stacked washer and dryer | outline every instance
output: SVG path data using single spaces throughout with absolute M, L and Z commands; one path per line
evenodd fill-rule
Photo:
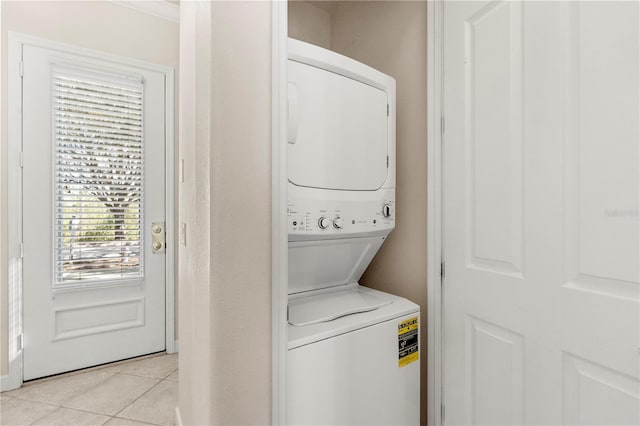
M 289 253 L 287 393 L 286 415 L 288 425 L 418 425 L 419 417 L 419 307 L 403 298 L 360 286 L 357 282 L 395 225 L 395 80 L 372 68 L 331 51 L 289 38 L 288 51 L 288 223 Z

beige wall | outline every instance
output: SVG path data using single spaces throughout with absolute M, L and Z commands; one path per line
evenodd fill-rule
M 0 347 L 1 357 L 0 374 L 6 374 L 8 369 L 7 359 L 7 291 L 8 281 L 7 258 L 7 214 L 9 207 L 7 197 L 7 73 L 7 32 L 12 31 L 52 40 L 173 67 L 176 71 L 177 80 L 179 31 L 178 24 L 124 7 L 108 1 L 99 2 L 51 1 L 36 2 L 24 1 L 1 1 L 1 72 L 2 114 L 0 120 L 2 131 L 0 149 L 0 278 Z M 178 94 L 176 85 L 176 100 Z
M 395 78 L 397 86 L 396 168 L 397 172 L 396 205 L 396 227 L 361 279 L 360 284 L 408 298 L 421 306 L 422 327 L 421 332 L 421 422 L 426 425 L 427 353 L 426 347 L 427 269 L 427 102 L 427 3 L 415 1 L 339 1 L 320 4 L 330 15 L 330 45 L 332 50 L 371 66 Z M 298 13 L 291 15 L 289 21 L 290 28 L 305 28 L 292 21 L 299 19 Z M 312 33 L 298 36 L 302 39 L 312 39 L 318 30 L 314 28 Z
M 267 2 L 182 2 L 181 31 L 181 138 L 180 155 L 185 161 L 185 176 L 180 199 L 180 221 L 185 223 L 187 231 L 186 246 L 182 246 L 179 268 L 181 309 L 180 316 L 180 373 L 179 408 L 184 425 L 263 425 L 271 422 L 271 56 L 271 4 Z
M 296 0 L 288 2 L 288 35 L 293 38 L 326 48 L 330 50 L 331 44 L 331 17 L 328 11 L 322 9 L 308 2 Z
M 420 305 L 422 322 L 421 335 L 421 422 L 426 425 L 427 358 L 426 354 L 427 282 L 427 70 L 427 2 L 345 2 L 339 4 L 332 20 L 332 49 L 369 65 L 395 78 L 397 87 L 396 130 L 396 227 L 361 279 L 361 284 L 405 297 Z

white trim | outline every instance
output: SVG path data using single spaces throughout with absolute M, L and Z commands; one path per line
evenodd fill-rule
M 12 355 L 11 351 L 16 349 L 17 337 L 22 334 L 22 258 L 21 254 L 22 240 L 22 172 L 21 168 L 22 136 L 22 115 L 21 111 L 22 97 L 22 84 L 21 71 L 22 51 L 21 44 L 12 32 L 8 32 L 8 62 L 7 66 L 8 92 L 8 100 L 7 104 L 8 112 L 8 162 L 8 248 L 7 252 L 8 268 L 7 274 L 8 292 L 7 306 L 8 318 L 8 343 L 7 352 L 2 354 L 2 358 L 14 355 L 13 359 L 8 359 L 8 375 L 3 377 L 0 383 L 0 390 L 4 391 L 19 388 L 23 381 L 23 350 Z
M 175 411 L 175 420 L 176 426 L 183 426 L 183 422 L 181 416 L 181 414 L 179 406 L 176 406 Z
M 127 1 L 121 0 L 110 0 L 114 3 L 126 7 L 151 15 L 174 22 L 179 23 L 180 19 L 180 9 L 179 5 L 166 1 L 142 0 Z
M 174 353 L 178 351 L 175 338 L 175 270 L 177 238 L 175 232 L 175 158 L 176 153 L 175 136 L 175 95 L 174 68 L 168 68 L 165 72 L 165 230 L 166 236 L 165 279 L 165 317 L 166 325 L 165 329 L 166 353 Z
M 7 390 L 16 389 L 16 387 L 11 387 L 9 382 L 10 378 L 9 374 L 4 375 L 0 376 L 0 390 L 3 391 Z
M 442 353 L 443 338 L 442 333 L 442 292 L 440 271 L 442 248 L 441 238 L 442 226 L 441 219 L 442 181 L 441 170 L 442 118 L 443 38 L 443 1 L 428 2 L 427 48 L 428 100 L 428 167 L 428 214 L 427 236 L 428 242 L 428 340 L 428 345 L 427 423 L 431 426 L 438 426 L 443 424 L 441 416 L 441 406 L 443 402 Z
M 8 39 L 8 202 L 10 207 L 8 213 L 8 244 L 9 274 L 19 278 L 19 285 L 12 285 L 9 279 L 8 300 L 8 312 L 9 345 L 16 344 L 11 333 L 16 336 L 22 334 L 22 281 L 21 260 L 19 247 L 22 241 L 22 171 L 20 165 L 20 154 L 22 150 L 22 119 L 21 115 L 22 91 L 20 68 L 22 45 L 28 45 L 82 55 L 91 58 L 109 61 L 165 74 L 165 112 L 166 116 L 165 129 L 166 186 L 165 190 L 166 228 L 168 244 L 166 256 L 166 328 L 165 332 L 167 353 L 177 352 L 175 337 L 175 286 L 174 267 L 175 257 L 174 212 L 174 164 L 175 156 L 174 113 L 174 71 L 171 67 L 123 57 L 18 33 L 8 32 Z M 0 391 L 18 388 L 22 385 L 23 369 L 22 350 L 18 356 L 9 361 L 9 374 L 0 380 Z M 15 308 L 19 310 L 14 316 Z
M 23 369 L 19 368 L 20 375 L 16 375 L 9 371 L 9 374 L 0 376 L 0 391 L 2 392 L 17 389 L 22 386 L 22 376 L 21 371 Z M 11 370 L 11 365 L 10 368 Z
M 173 68 L 169 66 L 157 64 L 141 60 L 131 58 L 109 53 L 94 49 L 82 47 L 60 42 L 54 41 L 17 32 L 8 31 L 9 41 L 13 40 L 18 42 L 18 44 L 24 44 L 63 52 L 68 52 L 90 58 L 138 68 L 167 74 L 175 72 Z
M 272 5 L 272 425 L 284 425 L 286 421 L 286 382 L 287 330 L 288 247 L 287 222 L 287 189 L 286 166 L 287 130 L 287 80 L 286 76 L 287 58 L 287 1 L 274 1 Z

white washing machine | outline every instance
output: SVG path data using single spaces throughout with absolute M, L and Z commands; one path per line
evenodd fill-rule
M 287 424 L 292 425 L 419 425 L 420 376 L 419 307 L 406 299 L 360 286 L 358 280 L 395 226 L 395 80 L 379 71 L 346 57 L 316 46 L 289 39 L 288 82 L 289 111 L 288 130 L 288 197 L 289 277 L 287 387 Z

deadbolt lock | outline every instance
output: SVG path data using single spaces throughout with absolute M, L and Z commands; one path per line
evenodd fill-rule
M 154 254 L 158 254 L 165 253 L 165 237 L 164 222 L 153 222 L 151 227 L 152 235 L 152 250 Z

